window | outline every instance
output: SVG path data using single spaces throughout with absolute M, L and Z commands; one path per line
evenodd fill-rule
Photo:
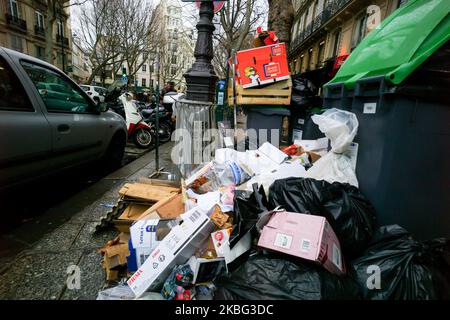
M 154 86 L 154 81 L 155 80 L 151 79 L 150 82 L 152 89 Z
M 62 65 L 63 63 L 63 59 L 65 59 L 65 53 L 64 55 L 60 52 L 58 52 L 57 55 L 57 63 Z
M 146 78 L 142 78 L 141 82 L 143 87 L 146 87 L 147 83 L 146 82 Z
M 43 29 L 44 27 L 44 16 L 41 12 L 37 11 L 35 11 L 35 14 L 36 24 L 39 28 Z
M 175 55 L 173 55 L 171 59 L 171 63 L 173 64 L 177 64 L 177 56 Z
M 34 84 L 40 95 L 46 107 L 49 112 L 78 113 L 94 112 L 94 104 L 86 97 L 81 89 L 74 84 L 67 78 L 60 73 L 51 69 L 30 62 L 22 61 L 22 66 Z
M 356 47 L 361 41 L 364 37 L 366 33 L 367 17 L 366 13 L 364 13 L 357 18 L 356 21 L 353 34 L 352 47 L 352 49 Z
M 14 50 L 21 52 L 23 52 L 22 38 L 14 35 L 11 35 L 11 48 Z
M 36 57 L 39 59 L 44 60 L 45 58 L 45 48 L 40 46 L 35 46 L 36 52 Z
M 175 76 L 177 72 L 177 68 L 176 67 L 172 67 L 171 70 L 171 75 L 174 76 Z
M 340 31 L 338 31 L 334 33 L 333 38 L 333 46 L 332 57 L 336 57 L 338 54 L 340 38 Z
M 147 71 L 147 66 L 148 65 L 144 64 L 142 66 L 142 71 L 145 72 Z
M 57 35 L 61 36 L 62 38 L 64 35 L 64 25 L 60 19 L 58 19 L 57 22 Z
M 320 14 L 321 14 L 324 8 L 324 0 L 320 0 L 316 1 L 315 17 L 316 17 Z
M 153 73 L 154 71 L 154 64 L 151 64 L 150 67 L 150 72 Z
M 15 17 L 19 18 L 19 9 L 18 4 L 16 0 L 7 0 L 8 2 L 8 10 L 9 14 Z
M 319 46 L 318 57 L 317 61 L 318 67 L 324 60 L 324 52 L 325 42 L 323 41 L 321 42 L 320 42 Z
M 34 111 L 31 103 L 20 81 L 17 77 L 14 72 L 10 67 L 8 63 L 0 56 L 0 110 L 21 111 Z

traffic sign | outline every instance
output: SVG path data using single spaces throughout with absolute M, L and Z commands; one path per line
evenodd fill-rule
M 214 13 L 216 13 L 218 12 L 223 8 L 225 1 L 213 1 L 214 7 Z M 196 5 L 200 10 L 200 6 L 202 1 L 198 1 L 198 0 L 196 1 Z

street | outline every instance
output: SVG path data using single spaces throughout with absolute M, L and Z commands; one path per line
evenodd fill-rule
M 96 250 L 117 235 L 117 231 L 111 228 L 94 236 L 92 232 L 95 225 L 118 199 L 117 191 L 125 181 L 134 181 L 141 177 L 151 174 L 154 170 L 154 151 L 144 151 L 128 144 L 123 167 L 115 172 L 98 173 L 83 169 L 28 186 L 27 190 L 23 188 L 3 202 L 5 215 L 1 224 L 2 232 L 0 243 L 0 299 L 95 299 L 98 292 L 105 283 L 104 272 L 100 265 L 101 257 Z M 66 268 L 73 264 L 80 266 L 82 273 L 82 289 L 77 291 L 66 291 Z M 171 143 L 160 146 L 161 164 L 168 162 Z

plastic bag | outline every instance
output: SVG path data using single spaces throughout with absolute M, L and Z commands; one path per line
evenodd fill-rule
M 407 300 L 450 299 L 450 239 L 437 239 L 421 243 L 411 238 L 408 232 L 398 225 L 383 226 L 376 232 L 370 246 L 364 255 L 351 263 L 352 272 L 359 285 L 362 294 L 365 299 L 376 300 L 386 299 Z M 379 282 L 378 283 L 375 268 L 379 268 Z
M 222 186 L 239 185 L 249 180 L 250 176 L 246 173 L 238 163 L 234 161 L 227 161 L 222 164 L 215 162 L 213 166 L 213 170 L 215 174 L 218 184 Z
M 281 300 L 296 299 L 300 300 L 357 299 L 359 298 L 358 288 L 355 282 L 350 278 L 335 275 L 325 270 L 321 267 L 310 263 L 296 261 L 276 254 L 264 255 L 260 254 L 251 257 L 230 275 L 219 278 L 215 283 L 217 290 L 215 297 L 216 301 L 224 299 L 231 300 L 245 299 L 254 300 L 272 299 Z
M 175 266 L 172 272 L 166 280 L 161 291 L 161 295 L 168 300 L 190 300 L 191 294 L 190 287 L 192 287 L 192 283 L 194 276 L 190 266 L 186 264 L 187 265 Z
M 269 210 L 281 206 L 289 212 L 308 213 L 325 217 L 332 227 L 340 241 L 344 255 L 348 258 L 354 258 L 361 254 L 367 246 L 375 230 L 375 212 L 373 207 L 357 188 L 347 184 L 343 184 L 336 182 L 332 184 L 325 181 L 319 181 L 314 179 L 294 178 L 277 180 L 270 186 L 269 201 Z
M 125 284 L 118 284 L 120 285 L 110 288 L 109 288 L 99 292 L 96 300 L 131 300 L 135 299 L 135 296 L 133 292 L 129 286 Z
M 334 182 L 348 183 L 358 187 L 358 183 L 352 161 L 346 153 L 356 134 L 358 129 L 358 121 L 356 115 L 350 112 L 339 110 L 334 108 L 326 111 L 322 114 L 312 116 L 313 122 L 317 124 L 321 130 L 331 142 L 331 151 L 315 162 L 314 166 L 306 173 L 306 177 L 313 178 L 319 180 L 325 180 L 331 183 Z
M 253 192 L 235 190 L 234 205 L 234 218 L 235 224 L 229 238 L 230 247 L 233 248 L 236 243 L 249 231 L 253 232 L 253 230 L 259 218 L 259 215 L 267 210 L 267 205 L 268 203 L 262 186 L 258 189 L 257 184 L 253 184 Z

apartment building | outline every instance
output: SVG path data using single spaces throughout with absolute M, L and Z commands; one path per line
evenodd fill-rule
M 72 36 L 72 65 L 70 69 L 72 78 L 78 83 L 86 84 L 87 81 L 91 73 L 91 70 L 89 66 L 89 58 L 87 53 L 81 45 L 80 39 L 74 34 Z
M 45 54 L 46 38 L 45 30 L 46 24 L 46 18 L 48 10 L 47 1 L 43 0 L 0 0 L 0 46 L 10 48 L 41 59 L 46 60 Z M 70 12 L 68 7 L 59 14 L 59 17 L 53 27 L 54 38 L 52 40 L 54 44 L 52 64 L 68 73 L 72 64 L 72 48 L 70 38 L 71 31 L 70 22 Z
M 370 31 L 376 28 L 379 23 L 408 0 L 293 0 L 295 15 L 292 31 L 290 49 L 288 56 L 292 74 L 302 74 L 320 87 L 334 76 L 340 66 L 352 51 Z

